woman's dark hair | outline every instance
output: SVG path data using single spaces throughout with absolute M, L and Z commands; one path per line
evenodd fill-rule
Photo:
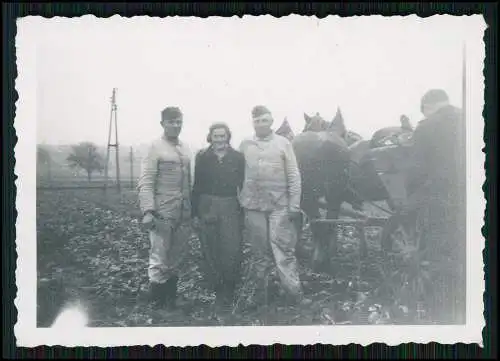
M 214 130 L 224 128 L 228 136 L 228 144 L 231 140 L 231 132 L 229 127 L 226 123 L 220 122 L 216 123 L 214 123 L 210 126 L 208 134 L 206 139 L 208 143 L 211 143 L 211 137 Z

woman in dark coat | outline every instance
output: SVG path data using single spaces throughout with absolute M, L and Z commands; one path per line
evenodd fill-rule
M 194 182 L 192 194 L 192 211 L 193 220 L 198 232 L 205 263 L 205 275 L 216 293 L 216 305 L 225 310 L 233 304 L 235 288 L 240 278 L 240 270 L 242 255 L 242 223 L 241 210 L 238 199 L 238 195 L 244 179 L 245 161 L 243 155 L 230 146 L 231 132 L 228 126 L 223 123 L 215 123 L 210 127 L 207 139 L 210 146 L 197 153 L 195 160 Z

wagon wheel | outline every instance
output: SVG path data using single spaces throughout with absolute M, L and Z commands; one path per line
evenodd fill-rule
M 382 231 L 381 240 L 383 250 L 388 253 L 403 252 L 410 252 L 420 250 L 422 249 L 422 245 L 421 238 L 422 234 L 420 225 L 421 223 L 417 212 L 410 212 L 412 213 L 396 214 L 390 217 L 387 222 Z
M 424 298 L 430 287 L 430 275 L 428 267 L 428 263 L 425 259 L 425 249 L 423 241 L 423 227 L 422 218 L 426 216 L 416 211 L 406 214 L 398 214 L 391 217 L 388 221 L 382 232 L 382 247 L 384 252 L 388 257 L 386 266 L 393 269 L 385 274 L 390 277 L 386 281 L 392 284 L 393 294 L 393 299 L 411 308 L 414 312 L 418 312 L 419 304 Z M 420 317 L 420 314 L 415 316 Z

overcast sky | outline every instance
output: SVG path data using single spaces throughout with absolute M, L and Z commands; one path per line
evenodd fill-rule
M 105 19 L 87 16 L 80 18 L 44 19 L 31 27 L 30 35 L 37 43 L 37 141 L 52 144 L 69 144 L 86 140 L 106 145 L 112 87 L 117 87 L 119 131 L 120 142 L 126 145 L 146 143 L 160 134 L 160 110 L 169 105 L 180 105 L 185 115 L 185 125 L 181 137 L 195 148 L 205 145 L 205 132 L 212 121 L 227 121 L 233 130 L 235 147 L 244 136 L 252 135 L 250 111 L 255 104 L 266 104 L 274 114 L 276 128 L 287 117 L 296 133 L 304 126 L 303 112 L 319 112 L 329 121 L 341 107 L 347 127 L 368 138 L 379 127 L 397 125 L 400 114 L 407 114 L 414 124 L 420 120 L 419 99 L 428 88 L 438 87 L 447 90 L 454 104 L 462 106 L 462 44 L 467 41 L 469 83 L 482 84 L 483 30 L 481 18 L 437 16 L 428 19 L 378 16 L 350 18 L 329 17 L 322 19 L 294 16 L 277 19 L 271 17 L 219 18 L 202 19 L 192 18 L 153 19 L 148 17 L 131 19 L 116 17 Z M 478 90 L 469 84 L 468 92 Z

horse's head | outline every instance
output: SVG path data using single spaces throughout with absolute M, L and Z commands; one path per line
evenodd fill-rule
M 346 140 L 347 134 L 348 133 L 345 125 L 343 117 L 341 113 L 340 108 L 338 108 L 336 114 L 332 120 L 329 124 L 328 131 L 334 133 L 344 140 Z
M 313 116 L 312 117 L 305 113 L 304 112 L 305 126 L 302 132 L 311 131 L 318 132 L 325 131 L 329 128 L 329 124 L 322 116 L 317 113 Z

